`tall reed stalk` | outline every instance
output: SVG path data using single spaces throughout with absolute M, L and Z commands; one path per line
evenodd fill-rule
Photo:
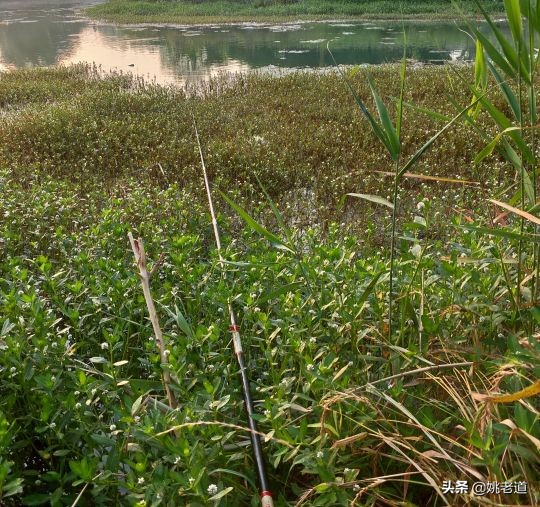
M 399 188 L 402 177 L 411 176 L 409 172 L 440 136 L 448 130 L 470 110 L 478 105 L 480 98 L 475 99 L 454 117 L 448 120 L 444 126 L 430 138 L 402 165 L 402 126 L 404 98 L 406 79 L 406 39 L 404 35 L 404 50 L 401 63 L 400 80 L 400 94 L 397 102 L 396 125 L 392 123 L 388 110 L 378 93 L 368 73 L 366 76 L 377 111 L 378 121 L 354 88 L 350 78 L 342 70 L 335 59 L 328 44 L 327 48 L 339 72 L 360 110 L 368 122 L 373 132 L 386 149 L 393 161 L 393 171 L 394 177 L 392 202 L 379 196 L 368 194 L 348 193 L 347 195 L 389 207 L 392 211 L 388 307 L 388 335 L 389 341 L 393 341 L 393 327 L 395 299 L 394 286 L 395 243 L 397 228 Z
M 511 115 L 496 107 L 488 97 L 484 95 L 480 102 L 481 108 L 485 110 L 499 131 L 476 157 L 475 162 L 480 163 L 496 149 L 516 170 L 519 187 L 507 203 L 497 201 L 498 205 L 509 210 L 520 218 L 517 236 L 517 252 L 518 260 L 516 272 L 515 298 L 520 319 L 522 314 L 520 310 L 523 306 L 536 306 L 538 287 L 539 249 L 529 231 L 535 233 L 539 230 L 535 218 L 537 210 L 537 174 L 536 137 L 535 130 L 537 126 L 535 75 L 538 62 L 534 47 L 535 37 L 540 35 L 540 2 L 531 0 L 504 0 L 504 6 L 510 30 L 509 38 L 496 25 L 479 1 L 475 1 L 487 24 L 489 31 L 488 36 L 470 24 L 470 29 L 477 39 L 476 65 L 487 78 L 488 69 L 506 103 Z M 499 235 L 506 233 L 508 238 L 516 240 L 515 233 L 508 227 L 497 230 Z M 476 82 L 472 89 L 476 98 L 482 93 Z M 522 276 L 528 265 L 531 269 L 531 277 Z M 530 294 L 523 284 L 531 280 Z M 474 126 L 481 128 L 475 116 L 472 120 Z M 487 65 L 478 65 L 485 59 L 484 52 L 487 57 Z M 525 18 L 528 34 L 523 27 Z M 530 331 L 534 331 L 533 318 Z M 523 114 L 526 107 L 529 114 Z M 515 207 L 516 202 L 520 205 L 519 209 Z M 524 258 L 527 253 L 531 255 Z

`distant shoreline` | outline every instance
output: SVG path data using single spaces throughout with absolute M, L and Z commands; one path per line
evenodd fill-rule
M 305 1 L 301 4 L 276 4 L 263 7 L 257 7 L 225 0 L 217 2 L 205 3 L 178 2 L 170 3 L 155 3 L 142 0 L 110 0 L 84 9 L 84 13 L 91 18 L 99 21 L 125 24 L 174 26 L 179 25 L 200 26 L 204 25 L 290 23 L 362 21 L 449 21 L 458 19 L 460 15 L 451 4 L 444 4 L 434 1 L 418 1 L 408 4 L 403 12 L 392 13 L 388 6 L 394 2 L 384 0 L 377 2 L 351 4 L 333 0 L 328 1 L 314 0 Z M 502 2 L 498 2 L 494 5 L 488 4 L 490 13 L 494 16 L 503 15 Z M 480 14 L 473 10 L 466 12 L 467 16 L 476 18 Z

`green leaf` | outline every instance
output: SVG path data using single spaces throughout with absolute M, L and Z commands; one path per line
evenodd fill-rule
M 332 486 L 330 483 L 325 482 L 317 485 L 314 488 L 316 492 L 321 493 L 327 490 Z
M 132 416 L 135 416 L 139 409 L 142 403 L 143 399 L 145 395 L 141 395 L 135 400 L 131 407 L 131 408 L 130 412 Z
M 523 234 L 517 233 L 507 228 L 492 228 L 479 226 L 465 225 L 460 226 L 466 229 L 472 231 L 493 236 L 502 237 L 507 239 L 516 240 L 520 240 L 538 243 L 540 243 L 540 236 L 527 234 Z
M 431 118 L 438 121 L 442 121 L 447 122 L 451 121 L 451 118 L 446 115 L 431 110 L 427 108 L 423 107 L 407 102 L 403 102 L 404 106 L 415 111 L 422 113 Z
M 265 303 L 265 302 L 275 298 L 282 294 L 285 294 L 289 292 L 294 291 L 304 285 L 300 282 L 292 282 L 272 291 L 263 294 L 258 298 L 257 303 L 260 304 Z
M 516 121 L 519 121 L 521 113 L 520 110 L 519 102 L 517 98 L 506 80 L 504 80 L 492 63 L 488 61 L 488 64 L 490 71 L 495 78 L 499 87 L 503 94 L 515 117 Z
M 2 337 L 7 336 L 7 335 L 15 326 L 15 324 L 10 322 L 9 319 L 6 319 L 3 324 L 2 328 L 0 332 L 0 337 Z
M 378 196 L 369 194 L 347 193 L 346 195 L 353 197 L 359 198 L 364 200 L 379 204 L 381 204 L 390 208 L 393 209 L 394 207 L 392 203 L 386 199 Z
M 288 233 L 288 229 L 282 216 L 274 202 L 271 198 L 266 189 L 256 174 L 255 177 L 269 204 L 275 217 L 278 224 L 282 231 L 287 235 L 289 241 L 290 243 L 290 238 Z
M 483 95 L 466 107 L 461 111 L 453 118 L 441 129 L 433 136 L 421 147 L 414 154 L 409 160 L 399 171 L 397 175 L 398 179 L 402 177 L 404 173 L 406 173 L 417 161 L 432 144 L 444 133 L 456 122 L 464 116 L 470 108 L 474 107 L 483 97 Z
M 253 230 L 257 232 L 269 241 L 274 246 L 277 248 L 282 249 L 294 254 L 294 250 L 277 236 L 270 232 L 263 226 L 257 222 L 240 206 L 233 201 L 222 192 L 220 190 L 220 193 L 227 202 Z
M 108 363 L 109 361 L 103 357 L 100 356 L 90 357 L 90 362 L 97 364 L 101 364 Z
M 11 496 L 20 494 L 23 492 L 23 488 L 24 480 L 21 478 L 16 478 L 6 483 L 3 488 L 3 497 L 6 498 Z
M 517 46 L 522 43 L 523 29 L 521 13 L 520 4 L 519 0 L 504 0 L 505 10 L 506 10 L 507 18 L 514 40 L 515 45 Z
M 380 120 L 385 132 L 386 138 L 388 141 L 390 154 L 394 161 L 399 157 L 400 151 L 400 142 L 395 129 L 390 119 L 388 111 L 384 103 L 378 93 L 369 75 L 368 74 L 367 80 L 374 99 Z
M 227 473 L 241 478 L 251 485 L 253 489 L 253 490 L 257 490 L 257 488 L 255 482 L 248 476 L 244 474 L 234 470 L 222 468 L 218 468 L 211 471 L 207 474 L 210 475 L 223 473 Z
M 405 90 L 406 74 L 406 57 L 407 41 L 405 28 L 403 26 L 403 53 L 400 70 L 400 94 L 398 102 L 397 111 L 396 128 L 396 132 L 398 141 L 401 148 L 401 131 L 403 115 L 403 110 Z
M 485 60 L 484 51 L 481 41 L 477 39 L 476 44 L 476 51 L 475 68 L 474 66 L 475 74 L 475 87 L 478 89 L 485 90 L 488 80 L 486 64 Z
M 113 447 L 117 445 L 117 441 L 99 434 L 91 434 L 91 438 L 97 443 L 104 446 L 109 446 Z
M 381 142 L 386 148 L 389 153 L 392 154 L 393 150 L 392 146 L 383 129 L 373 117 L 369 110 L 352 86 L 349 80 L 337 63 L 329 47 L 329 42 L 327 48 L 335 65 L 358 106 L 368 121 L 374 133 Z
M 488 55 L 493 61 L 506 75 L 510 77 L 514 77 L 514 71 L 512 67 L 503 56 L 499 52 L 486 36 L 481 32 L 475 28 L 471 28 L 476 38 L 481 41 L 483 47 Z
M 475 156 L 474 160 L 474 164 L 478 165 L 480 163 L 488 156 L 492 154 L 494 150 L 503 136 L 513 130 L 519 130 L 519 127 L 510 127 L 497 134 L 494 138 Z
M 368 285 L 364 290 L 357 302 L 357 306 L 361 307 L 364 302 L 366 301 L 370 294 L 373 290 L 382 274 L 386 273 L 388 271 L 381 271 L 375 275 Z
M 174 318 L 178 326 L 185 335 L 190 339 L 194 339 L 195 337 L 193 330 L 181 311 L 175 303 L 175 314 L 167 308 L 168 313 Z
M 483 106 L 501 129 L 509 129 L 513 126 L 511 122 L 502 111 L 497 108 L 487 97 L 483 96 L 481 101 Z M 523 155 L 528 162 L 533 163 L 534 161 L 534 156 L 530 148 L 523 139 L 521 129 L 509 130 L 509 136 L 516 144 L 523 154 Z M 478 93 L 475 90 L 474 93 Z
M 225 496 L 233 490 L 233 487 L 229 487 L 219 492 L 215 495 L 209 498 L 209 501 L 216 501 L 220 499 Z
M 516 78 L 518 72 L 521 72 L 521 77 L 530 85 L 530 76 L 524 65 L 523 60 L 518 59 L 518 54 L 516 50 L 506 38 L 500 29 L 494 24 L 492 20 L 478 0 L 475 0 L 476 5 L 478 6 L 487 22 L 492 32 L 500 46 L 509 65 L 511 70 L 509 74 L 507 71 L 508 77 Z M 504 58 L 496 48 L 492 44 L 491 46 L 492 50 L 498 55 L 500 59 L 504 60 Z M 478 29 L 473 29 L 478 39 L 480 33 Z M 483 37 L 482 44 L 488 49 L 485 43 L 486 39 L 487 38 Z M 488 53 L 499 66 L 499 64 L 488 50 Z M 522 41 L 520 43 L 523 49 L 525 46 Z M 522 54 L 526 53 L 524 50 Z M 506 71 L 501 65 L 502 69 Z
M 22 504 L 31 506 L 38 505 L 42 505 L 48 503 L 49 503 L 50 498 L 50 494 L 34 493 L 23 498 L 22 500 Z
M 487 87 L 487 75 L 485 59 L 484 54 L 484 50 L 480 39 L 477 39 L 476 44 L 476 49 L 475 68 L 474 66 L 475 74 L 474 85 L 476 90 L 485 91 Z M 468 115 L 475 119 L 478 115 L 481 109 L 481 103 L 478 103 L 475 108 L 470 110 L 468 113 Z M 473 95 L 473 100 L 477 97 Z
M 56 456 L 63 457 L 71 453 L 72 452 L 68 449 L 61 449 L 54 451 L 53 455 Z

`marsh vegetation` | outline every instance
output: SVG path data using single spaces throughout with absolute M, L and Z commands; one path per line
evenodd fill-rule
M 417 0 L 400 3 L 392 0 L 247 0 L 162 1 L 158 2 L 143 0 L 110 0 L 105 3 L 90 7 L 86 12 L 93 17 L 115 22 L 128 23 L 155 22 L 164 23 L 190 23 L 259 22 L 271 22 L 304 20 L 362 18 L 397 19 L 419 16 L 426 19 L 455 18 L 455 10 L 450 0 Z M 491 12 L 503 12 L 502 0 L 484 1 L 485 6 Z M 478 13 L 473 1 L 464 1 L 462 7 L 470 14 Z
M 421 68 L 404 72 L 405 66 L 343 69 L 343 75 L 297 73 L 278 78 L 255 74 L 219 77 L 186 89 L 160 87 L 120 73 L 103 77 L 93 66 L 12 71 L 0 75 L 0 387 L 0 497 L 5 505 L 256 505 L 258 501 L 238 378 L 229 347 L 227 305 L 231 297 L 239 317 L 276 505 L 513 505 L 538 503 L 538 392 L 539 362 L 537 157 L 536 122 L 537 77 L 535 55 L 516 14 L 520 2 L 508 2 L 512 30 L 504 54 L 481 39 L 475 67 Z M 168 407 L 162 381 L 164 366 L 155 344 L 127 235 L 142 236 L 151 262 L 166 254 L 151 283 L 167 347 L 167 370 L 178 408 Z M 224 281 L 213 242 L 191 116 L 197 120 L 219 213 L 229 285 Z M 444 480 L 522 485 L 477 497 L 469 491 L 444 492 Z M 524 19 L 531 33 L 540 30 L 540 11 L 531 8 Z

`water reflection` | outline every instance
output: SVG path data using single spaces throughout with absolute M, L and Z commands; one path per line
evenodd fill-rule
M 0 68 L 50 65 L 83 61 L 94 62 L 106 69 L 118 69 L 143 75 L 164 83 L 193 81 L 204 79 L 221 71 L 237 72 L 255 68 L 273 71 L 279 69 L 327 67 L 333 64 L 326 47 L 329 40 L 336 59 L 343 64 L 375 64 L 399 60 L 402 55 L 402 23 L 349 22 L 345 23 L 306 23 L 279 25 L 237 25 L 196 27 L 178 26 L 119 26 L 95 23 L 84 18 L 79 9 L 93 2 L 86 0 L 30 0 L 24 1 L 0 0 Z M 474 44 L 455 24 L 448 22 L 429 23 L 406 22 L 408 57 L 425 62 L 461 61 L 474 58 Z

